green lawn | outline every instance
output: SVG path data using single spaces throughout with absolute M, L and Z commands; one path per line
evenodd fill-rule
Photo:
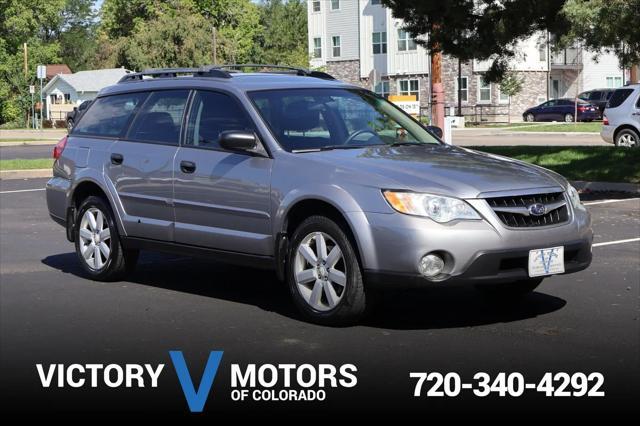
M 540 126 L 540 123 L 535 123 L 518 122 L 514 123 L 482 123 L 478 124 L 474 123 L 465 123 L 465 128 L 481 128 L 485 129 L 502 128 L 514 127 L 533 126 Z
M 22 159 L 0 160 L 0 170 L 19 170 L 42 169 L 51 168 L 53 163 L 53 159 L 44 158 L 42 159 Z
M 602 122 L 581 122 L 579 123 L 568 123 L 535 125 L 522 125 L 516 131 L 529 132 L 594 132 L 599 133 L 602 126 Z
M 472 149 L 514 158 L 531 163 L 556 171 L 570 180 L 621 182 L 640 183 L 640 149 L 622 149 L 611 146 L 564 147 L 546 146 L 506 146 L 502 147 L 490 146 L 479 146 Z

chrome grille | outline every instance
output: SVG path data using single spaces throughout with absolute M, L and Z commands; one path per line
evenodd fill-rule
M 503 224 L 510 227 L 537 227 L 553 225 L 567 222 L 569 218 L 568 206 L 563 192 L 536 194 L 517 196 L 487 198 L 486 200 Z M 544 206 L 544 213 L 537 215 L 532 214 L 531 210 L 531 206 L 540 204 Z

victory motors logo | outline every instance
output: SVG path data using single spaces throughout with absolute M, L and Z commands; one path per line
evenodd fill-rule
M 233 402 L 251 401 L 274 402 L 323 401 L 326 397 L 326 388 L 350 388 L 357 385 L 356 368 L 352 363 L 339 366 L 331 364 L 314 365 L 310 364 L 249 364 L 243 367 L 238 364 L 230 364 L 231 381 L 230 397 Z M 106 387 L 110 388 L 157 387 L 159 378 L 164 369 L 164 364 L 153 365 L 149 364 L 73 364 L 66 366 L 62 364 L 51 364 L 46 367 L 42 364 L 37 364 L 36 369 L 43 387 L 48 388 L 56 387 L 93 388 Z M 190 412 L 202 412 L 207 401 L 223 357 L 223 351 L 211 351 L 196 388 L 182 351 L 170 351 L 169 356 Z

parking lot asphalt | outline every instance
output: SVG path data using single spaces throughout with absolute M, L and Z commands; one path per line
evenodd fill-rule
M 505 303 L 481 298 L 472 288 L 431 288 L 385 294 L 373 314 L 359 325 L 345 328 L 320 327 L 299 320 L 285 287 L 276 280 L 274 273 L 219 264 L 215 261 L 144 252 L 136 272 L 126 281 L 102 284 L 85 279 L 62 228 L 48 218 L 43 187 L 46 179 L 0 181 L 0 397 L 5 407 L 30 409 L 163 410 L 186 412 L 185 401 L 176 378 L 163 374 L 159 388 L 121 391 L 98 389 L 42 389 L 36 372 L 35 363 L 169 363 L 168 350 L 181 349 L 198 376 L 210 350 L 225 350 L 221 368 L 228 370 L 229 363 L 354 363 L 358 369 L 358 389 L 328 391 L 325 403 L 269 404 L 232 402 L 229 396 L 229 373 L 219 374 L 205 409 L 250 411 L 257 407 L 276 412 L 326 407 L 343 410 L 392 411 L 431 413 L 460 408 L 504 410 L 522 408 L 545 412 L 566 413 L 574 409 L 589 413 L 614 410 L 618 414 L 635 410 L 640 383 L 639 332 L 640 241 L 594 247 L 592 267 L 575 274 L 548 278 L 536 292 L 517 302 Z M 450 399 L 412 398 L 415 379 L 409 379 L 409 371 L 457 372 L 469 380 L 475 372 L 519 372 L 532 380 L 539 380 L 545 372 L 602 372 L 606 398 L 559 400 L 538 395 L 516 398 L 462 396 Z M 596 244 L 640 237 L 640 200 L 630 199 L 591 205 Z

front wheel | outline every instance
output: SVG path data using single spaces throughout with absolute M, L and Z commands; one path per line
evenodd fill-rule
M 77 256 L 84 271 L 91 279 L 99 281 L 116 281 L 122 279 L 126 273 L 131 271 L 137 262 L 138 252 L 134 250 L 126 250 L 122 247 L 113 214 L 109 205 L 101 197 L 91 196 L 83 201 L 79 209 L 75 225 L 75 247 Z
M 291 293 L 298 310 L 309 320 L 316 323 L 328 325 L 348 325 L 356 322 L 364 315 L 367 302 L 360 265 L 353 245 L 341 227 L 329 218 L 322 216 L 312 216 L 302 222 L 293 233 L 287 262 L 288 282 Z
M 67 128 L 68 132 L 71 132 L 74 126 L 74 122 L 73 119 L 68 119 L 67 122 Z
M 531 113 L 530 113 L 526 115 L 526 121 L 529 122 L 535 122 L 535 116 Z
M 485 295 L 496 298 L 515 298 L 524 296 L 532 292 L 540 285 L 544 278 L 531 278 L 510 283 L 492 284 L 485 284 L 477 285 L 476 289 Z

